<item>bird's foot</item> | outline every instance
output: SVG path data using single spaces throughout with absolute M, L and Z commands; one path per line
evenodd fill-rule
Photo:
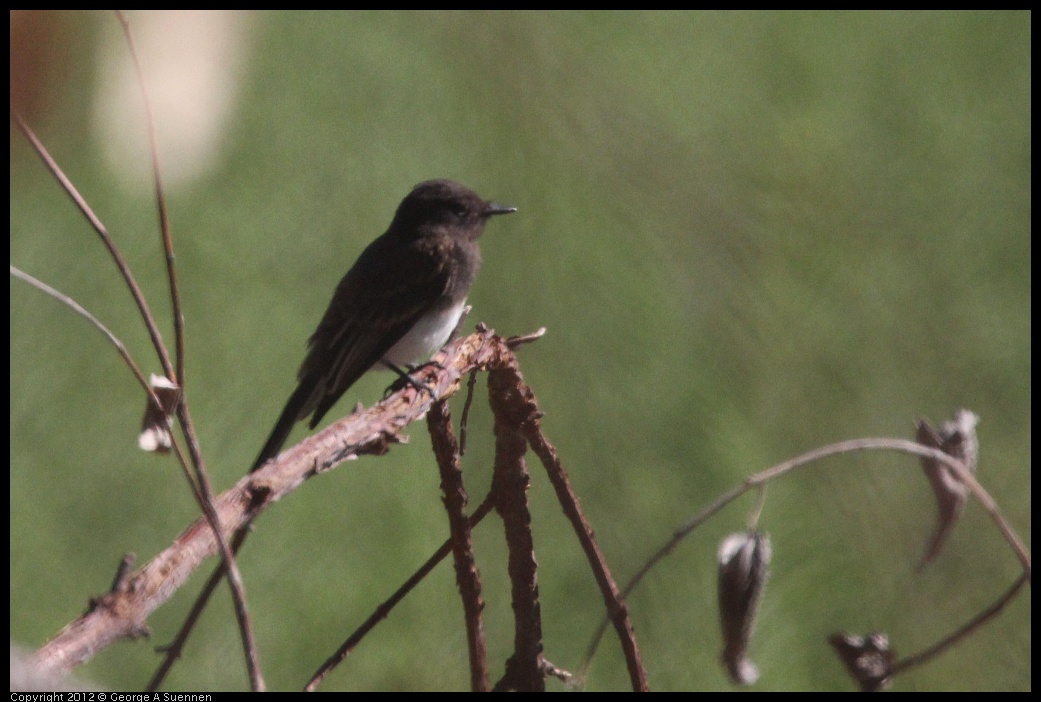
M 425 391 L 430 395 L 432 399 L 437 399 L 436 393 L 432 387 L 413 378 L 410 374 L 428 367 L 433 366 L 444 369 L 439 363 L 432 360 L 417 366 L 409 365 L 407 372 L 403 370 L 395 365 L 385 361 L 383 362 L 386 367 L 398 374 L 398 379 L 388 386 L 384 393 L 384 399 L 390 395 L 408 386 L 411 386 L 416 389 Z

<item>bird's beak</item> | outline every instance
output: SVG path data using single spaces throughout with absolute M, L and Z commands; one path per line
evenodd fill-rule
M 516 207 L 497 204 L 495 203 L 487 203 L 483 212 L 483 217 L 490 217 L 495 215 L 508 214 L 518 211 Z

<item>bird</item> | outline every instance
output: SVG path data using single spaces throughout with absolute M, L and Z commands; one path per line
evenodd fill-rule
M 516 208 L 484 200 L 469 188 L 451 180 L 441 179 L 419 182 L 400 203 L 386 232 L 370 243 L 340 281 L 323 316 L 309 340 L 307 352 L 298 372 L 296 390 L 292 393 L 250 471 L 256 471 L 279 452 L 296 423 L 310 416 L 308 425 L 311 430 L 361 376 L 376 366 L 388 367 L 404 379 L 410 378 L 401 366 L 412 370 L 414 362 L 428 357 L 447 342 L 457 326 L 481 262 L 478 240 L 489 217 L 516 212 Z

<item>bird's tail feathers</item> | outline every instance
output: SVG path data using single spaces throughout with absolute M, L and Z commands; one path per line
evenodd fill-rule
M 316 382 L 313 378 L 306 377 L 301 379 L 297 388 L 288 400 L 269 437 L 249 472 L 254 472 L 265 464 L 269 460 L 278 454 L 295 424 L 302 418 L 301 414 L 303 409 L 309 405 Z

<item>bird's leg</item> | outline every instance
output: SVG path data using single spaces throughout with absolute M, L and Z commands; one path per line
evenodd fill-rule
M 431 398 L 436 399 L 435 390 L 428 385 L 420 382 L 413 378 L 410 374 L 428 367 L 433 366 L 443 369 L 443 366 L 437 362 L 432 360 L 419 365 L 408 365 L 408 373 L 393 364 L 383 360 L 382 363 L 389 369 L 396 373 L 400 377 L 387 387 L 384 394 L 384 398 L 408 385 L 410 385 L 418 390 L 424 390 L 430 394 Z

